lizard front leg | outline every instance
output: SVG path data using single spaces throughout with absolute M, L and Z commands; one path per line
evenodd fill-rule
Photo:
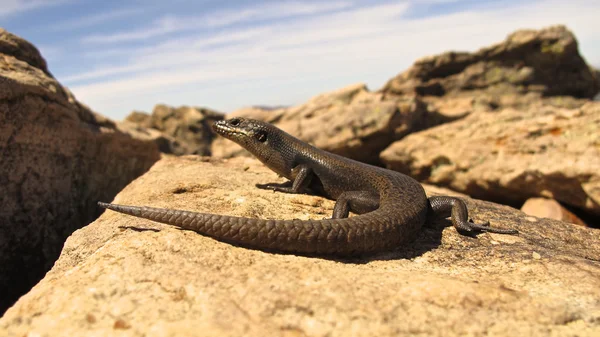
M 303 192 L 303 190 L 307 189 L 312 179 L 314 174 L 310 168 L 306 165 L 302 164 L 297 166 L 292 169 L 292 176 L 293 180 L 289 182 L 282 184 L 257 184 L 256 187 L 263 189 L 268 189 L 280 192 L 297 194 Z

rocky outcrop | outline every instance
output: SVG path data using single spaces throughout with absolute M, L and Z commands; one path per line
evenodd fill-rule
M 23 39 L 1 28 L 0 29 L 0 55 L 8 55 L 26 63 L 32 67 L 40 70 L 50 77 L 52 77 L 49 71 L 45 60 L 34 45 Z
M 58 258 L 65 239 L 76 229 L 85 225 L 97 217 L 96 200 L 112 197 L 134 178 L 146 171 L 160 157 L 154 143 L 135 140 L 117 131 L 112 122 L 94 113 L 74 99 L 72 94 L 51 76 L 42 57 L 34 46 L 4 30 L 0 30 L 0 151 L 2 155 L 0 162 L 0 248 L 0 313 L 39 280 Z
M 497 96 L 529 93 L 538 96 L 571 96 L 579 98 L 593 98 L 600 90 L 600 81 L 596 73 L 584 60 L 578 52 L 578 45 L 574 35 L 565 26 L 556 26 L 539 30 L 521 30 L 509 35 L 505 41 L 474 53 L 450 52 L 418 60 L 413 67 L 390 80 L 381 91 L 387 95 L 416 94 L 424 96 L 440 96 L 455 95 L 465 92 L 481 91 Z
M 518 205 L 531 197 L 547 197 L 600 216 L 600 125 L 600 102 L 589 102 L 578 108 L 571 109 L 558 107 L 542 102 L 531 106 L 526 111 L 508 108 L 493 112 L 472 114 L 462 120 L 442 125 L 408 136 L 393 144 L 380 154 L 382 159 L 389 168 L 410 174 L 425 182 L 447 187 L 481 199 L 494 200 L 504 203 Z
M 176 108 L 161 104 L 156 105 L 151 115 L 136 111 L 132 112 L 125 121 L 119 124 L 120 130 L 130 134 L 135 137 L 139 136 L 143 139 L 154 139 L 163 153 L 179 155 L 190 154 L 207 155 L 211 155 L 211 144 L 215 135 L 211 130 L 211 126 L 213 122 L 224 119 L 224 114 L 205 108 L 199 108 L 184 106 Z M 150 129 L 158 130 L 160 134 L 152 130 L 143 130 Z
M 429 105 L 431 111 L 444 118 L 441 122 L 454 120 L 472 113 L 495 110 L 505 108 L 526 109 L 532 104 L 536 104 L 548 97 L 566 107 L 580 106 L 583 98 L 590 99 L 600 91 L 600 74 L 587 64 L 579 53 L 576 38 L 565 26 L 556 26 L 538 30 L 520 30 L 509 35 L 505 41 L 482 49 L 475 53 L 449 52 L 439 55 L 426 57 L 417 61 L 411 68 L 391 79 L 380 91 L 386 97 L 409 94 L 416 94 Z M 440 124 L 437 120 L 429 126 Z
M 450 52 L 421 59 L 409 69 L 389 81 L 380 91 L 386 98 L 415 93 L 428 105 L 428 109 L 444 120 L 427 124 L 432 127 L 447 121 L 452 122 L 414 134 L 391 145 L 379 157 L 389 167 L 417 177 L 423 181 L 449 187 L 478 198 L 505 203 L 518 207 L 527 199 L 533 197 L 553 198 L 560 202 L 592 214 L 600 215 L 600 172 L 596 134 L 600 132 L 597 118 L 598 106 L 589 102 L 600 90 L 600 76 L 579 54 L 576 39 L 570 31 L 562 25 L 539 30 L 522 30 L 510 34 L 505 41 L 472 53 Z
M 160 151 L 165 154 L 185 153 L 185 150 L 177 140 L 170 136 L 156 129 L 142 126 L 137 123 L 126 120 L 116 123 L 116 128 L 121 132 L 128 135 L 133 138 L 138 140 L 154 142 Z
M 391 143 L 409 133 L 422 128 L 427 121 L 428 112 L 424 103 L 416 97 L 406 96 L 384 99 L 382 94 L 369 92 L 364 84 L 357 84 L 314 97 L 304 104 L 289 108 L 266 110 L 255 108 L 245 109 L 231 113 L 228 118 L 236 116 L 250 117 L 270 122 L 296 137 L 325 150 L 361 161 L 374 163 L 379 161 L 378 153 Z M 245 153 L 239 146 L 218 138 L 213 145 L 213 154 L 217 157 L 229 157 Z
M 406 336 L 410 335 L 479 336 L 547 336 L 550 330 L 556 336 L 591 336 L 600 332 L 600 242 L 593 230 L 557 221 L 532 217 L 509 207 L 468 199 L 472 217 L 477 221 L 491 220 L 492 225 L 517 227 L 521 232 L 518 236 L 487 234 L 471 237 L 458 235 L 448 220 L 432 221 L 422 230 L 415 242 L 369 259 L 337 260 L 269 253 L 234 246 L 191 232 L 107 211 L 98 220 L 73 234 L 66 243 L 61 257 L 43 280 L 0 318 L 0 335 L 70 336 L 123 334 L 133 336 L 151 335 L 288 336 Z M 255 184 L 282 180 L 255 160 L 242 158 L 218 161 L 189 156 L 165 158 L 122 191 L 114 200 L 119 203 L 157 206 L 263 218 L 322 218 L 331 215 L 333 202 L 315 196 L 277 193 L 254 188 Z

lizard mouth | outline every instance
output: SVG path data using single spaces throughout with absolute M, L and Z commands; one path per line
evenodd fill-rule
M 214 123 L 212 126 L 213 131 L 218 134 L 224 137 L 229 139 L 235 136 L 246 135 L 248 135 L 248 132 L 238 127 L 233 126 L 229 124 L 227 120 L 222 120 Z

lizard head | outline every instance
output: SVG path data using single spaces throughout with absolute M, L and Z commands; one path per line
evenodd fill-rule
M 290 146 L 294 138 L 280 129 L 266 122 L 256 120 L 247 118 L 236 117 L 231 119 L 219 121 L 214 123 L 212 129 L 218 134 L 238 144 L 250 152 L 273 171 L 285 177 L 290 177 L 293 167 L 295 152 Z

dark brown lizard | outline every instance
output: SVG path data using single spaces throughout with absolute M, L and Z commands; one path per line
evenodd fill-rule
M 289 193 L 301 193 L 308 191 L 336 200 L 332 218 L 320 220 L 270 220 L 228 216 L 158 208 L 117 205 L 99 202 L 100 206 L 114 211 L 180 227 L 235 244 L 254 248 L 304 254 L 333 255 L 344 256 L 368 254 L 392 249 L 414 238 L 428 216 L 450 217 L 454 226 L 461 233 L 483 231 L 515 235 L 516 230 L 490 227 L 488 223 L 476 224 L 468 220 L 467 207 L 461 199 L 447 196 L 435 196 L 428 199 L 421 185 L 415 180 L 401 173 L 359 162 L 321 150 L 293 137 L 269 123 L 245 118 L 234 118 L 229 120 L 216 122 L 213 127 L 215 132 L 237 143 L 253 154 L 270 169 L 289 180 L 288 184 L 266 184 L 258 187 Z M 361 215 L 348 218 L 350 211 Z

